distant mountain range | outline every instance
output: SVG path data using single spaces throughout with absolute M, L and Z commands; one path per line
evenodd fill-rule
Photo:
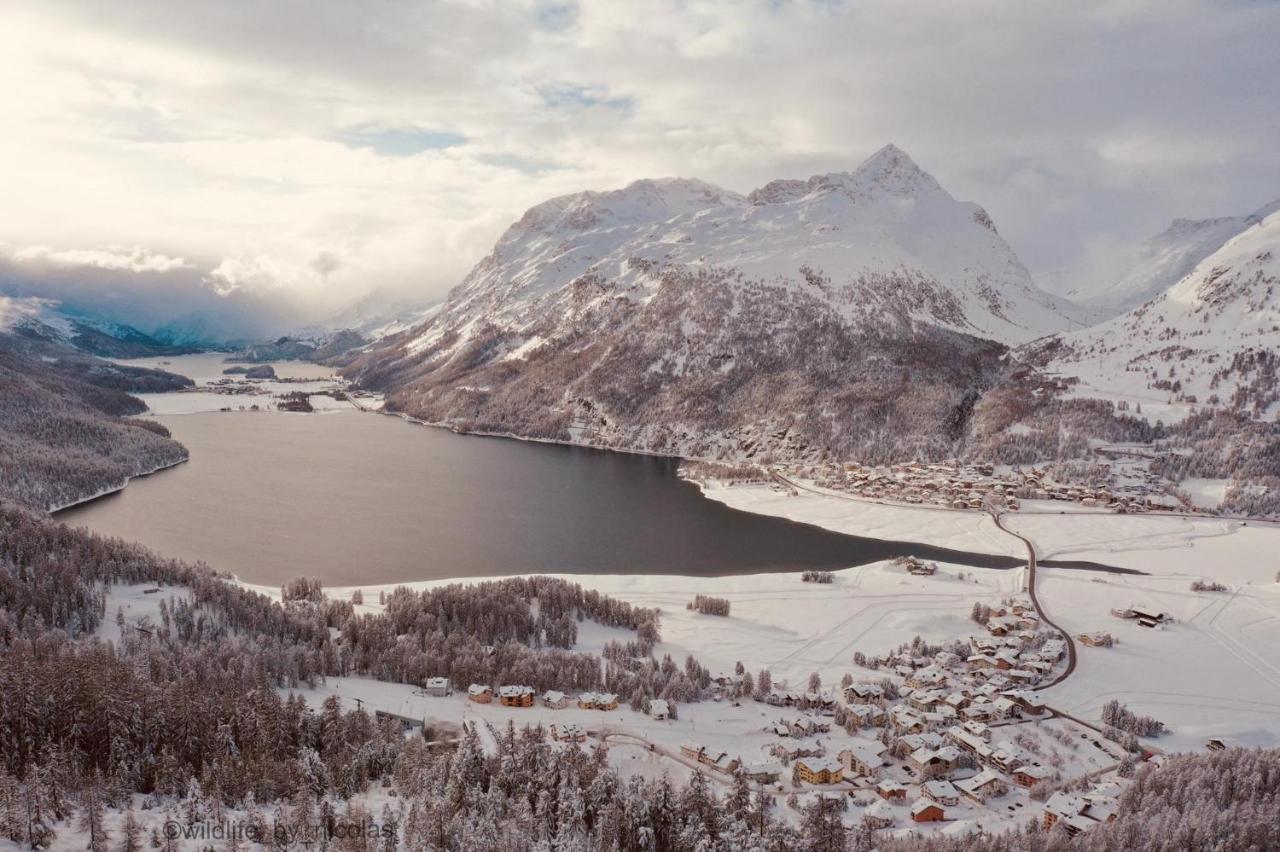
M 1158 292 L 1134 308 L 1106 322 L 1084 330 L 1059 335 L 1029 346 L 1052 372 L 1079 378 L 1082 394 L 1145 404 L 1175 418 L 1197 404 L 1239 411 L 1259 420 L 1271 420 L 1280 412 L 1280 207 L 1278 203 L 1247 217 L 1178 223 L 1156 240 L 1161 245 L 1145 275 L 1136 271 L 1117 284 L 1135 294 L 1158 287 Z M 1190 269 L 1166 286 L 1165 281 L 1189 263 Z
M 1280 209 L 1280 200 L 1247 215 L 1200 220 L 1177 219 L 1163 232 L 1138 246 L 1127 270 L 1115 280 L 1105 280 L 1069 289 L 1066 295 L 1078 302 L 1114 314 L 1130 309 L 1159 296 L 1192 272 L 1198 264 L 1231 240 Z

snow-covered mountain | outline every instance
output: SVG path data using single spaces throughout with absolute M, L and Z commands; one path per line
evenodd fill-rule
M 895 439 L 946 442 L 977 391 L 999 371 L 1003 347 L 1074 326 L 1074 307 L 1041 291 L 980 206 L 955 200 L 900 149 L 888 145 L 853 171 L 771 183 L 744 196 L 692 179 L 641 180 L 613 192 L 586 192 L 555 198 L 528 210 L 425 323 L 370 348 L 350 369 L 365 384 L 392 389 L 391 404 L 421 417 L 484 429 L 670 451 L 712 453 L 724 441 L 753 444 L 762 431 L 797 427 L 808 443 L 827 446 L 870 441 L 876 430 L 914 419 Z
M 132 358 L 181 354 L 200 351 L 200 347 L 173 344 L 156 338 L 130 326 L 68 310 L 60 306 L 56 301 L 37 297 L 12 297 L 0 295 L 0 331 L 22 330 L 30 335 L 72 347 L 86 353 L 108 358 Z
M 1222 247 L 1225 243 L 1280 209 L 1280 200 L 1248 215 L 1200 220 L 1177 219 L 1163 232 L 1140 245 L 1126 272 L 1117 279 L 1086 285 L 1067 292 L 1071 298 L 1088 306 L 1107 311 L 1109 315 L 1121 313 L 1160 295 L 1192 272 L 1199 263 Z
M 1190 272 L 1153 299 L 1101 325 L 1032 345 L 1048 357 L 1048 369 L 1081 379 L 1079 394 L 1123 399 L 1142 406 L 1149 417 L 1156 413 L 1169 421 L 1199 404 L 1241 411 L 1259 419 L 1271 419 L 1280 409 L 1280 213 L 1273 209 L 1198 262 Z
M 1012 344 L 1072 326 L 1073 307 L 1037 289 L 1023 266 L 980 206 L 956 201 L 901 150 L 889 144 L 852 172 L 827 174 L 804 180 L 776 180 L 744 197 L 700 181 L 684 179 L 642 180 L 612 192 L 585 192 L 553 199 L 529 210 L 452 294 L 438 321 L 427 326 L 418 346 L 442 329 L 463 326 L 478 316 L 516 328 L 563 310 L 576 282 L 599 281 L 606 286 L 597 298 L 624 298 L 642 303 L 656 291 L 667 269 L 731 271 L 736 278 L 798 289 L 818 289 L 846 320 L 859 321 L 887 314 L 894 319 L 935 325 Z

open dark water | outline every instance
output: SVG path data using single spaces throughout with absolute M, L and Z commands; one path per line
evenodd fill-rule
M 454 434 L 375 414 L 350 411 L 312 415 L 236 412 L 159 417 L 192 452 L 189 463 L 132 482 L 123 491 L 58 513 L 58 520 L 147 544 L 164 555 L 206 562 L 250 582 L 277 584 L 296 576 L 316 576 L 331 586 L 541 572 L 718 575 L 813 568 L 840 568 L 903 554 L 976 566 L 1015 567 L 1022 561 L 907 543 L 850 537 L 782 519 L 737 511 L 703 497 L 695 487 L 677 478 L 675 460 L 587 449 Z

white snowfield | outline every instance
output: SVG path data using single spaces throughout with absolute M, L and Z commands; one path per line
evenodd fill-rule
M 1005 523 L 1034 541 L 1041 558 L 1084 559 L 1147 572 L 1152 576 L 1108 575 L 1101 577 L 1057 569 L 1038 569 L 1038 592 L 1050 615 L 1072 634 L 1107 630 L 1120 641 L 1113 649 L 1078 646 L 1078 669 L 1066 682 L 1045 692 L 1049 704 L 1087 719 L 1096 719 L 1104 702 L 1116 698 L 1138 713 L 1157 717 L 1174 731 L 1156 742 L 1172 750 L 1201 748 L 1209 737 L 1225 738 L 1245 745 L 1280 746 L 1280 561 L 1280 528 L 1273 524 L 1179 517 L 1116 515 L 1064 516 L 1011 514 Z M 1170 614 L 1175 621 L 1161 629 L 1148 629 L 1110 615 L 1110 609 L 1142 604 Z M 1230 588 L 1224 592 L 1191 592 L 1190 583 L 1198 579 L 1221 582 Z

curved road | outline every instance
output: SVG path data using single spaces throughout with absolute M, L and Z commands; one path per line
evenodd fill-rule
M 1067 667 L 1054 681 L 1033 687 L 1034 691 L 1044 690 L 1061 683 L 1074 672 L 1077 661 L 1077 653 L 1074 640 L 1068 632 L 1050 619 L 1039 601 L 1035 585 L 1037 566 L 1037 558 L 1034 546 L 1029 539 L 1005 526 L 1001 514 L 992 511 L 991 515 L 997 527 L 1007 534 L 1018 538 L 1026 546 L 1028 561 L 1028 570 L 1027 589 L 1029 597 L 1041 621 L 1057 631 L 1065 640 L 1068 656 Z
M 1040 619 L 1060 634 L 1066 643 L 1068 660 L 1065 670 L 1053 681 L 1033 687 L 1034 691 L 1044 690 L 1061 683 L 1073 673 L 1076 667 L 1077 655 L 1076 645 L 1070 634 L 1048 617 L 1039 600 L 1035 586 L 1037 563 L 1037 557 L 1034 546 L 1030 540 L 1005 526 L 1000 513 L 990 512 L 997 527 L 1003 532 L 1020 540 L 1026 548 L 1028 573 L 1027 588 L 1029 597 Z M 825 492 L 801 484 L 773 470 L 772 476 L 778 481 L 798 491 L 802 490 L 822 496 L 833 496 L 857 502 L 869 502 L 880 503 L 833 492 Z M 961 511 L 943 507 L 913 505 L 907 508 L 952 512 Z M 897 505 L 882 503 L 880 505 Z

